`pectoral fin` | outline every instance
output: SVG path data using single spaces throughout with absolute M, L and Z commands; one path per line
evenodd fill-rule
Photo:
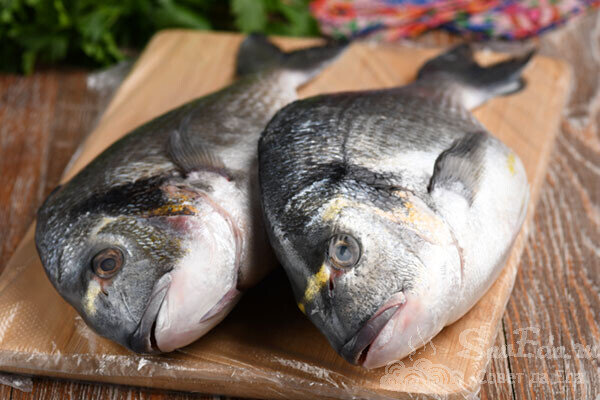
M 204 142 L 198 138 L 191 139 L 184 133 L 182 133 L 178 130 L 174 130 L 169 136 L 167 147 L 168 154 L 172 161 L 187 174 L 194 171 L 207 170 L 223 174 L 225 173 L 225 165 L 218 155 L 211 149 L 209 144 Z
M 430 181 L 428 189 L 430 193 L 439 188 L 444 188 L 455 192 L 466 198 L 470 205 L 476 196 L 484 168 L 483 158 L 485 153 L 484 145 L 487 138 L 487 133 L 483 132 L 468 133 L 466 136 L 456 141 L 447 149 L 440 154 L 435 162 L 433 174 Z

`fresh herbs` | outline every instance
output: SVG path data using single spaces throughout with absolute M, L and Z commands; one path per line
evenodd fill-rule
M 298 36 L 310 36 L 319 35 L 316 22 L 309 13 L 308 0 L 103 0 L 0 0 L 0 71 L 31 73 L 36 65 L 62 63 L 91 66 L 106 66 L 125 58 L 124 49 L 140 50 L 157 30 L 168 28 L 208 29 L 221 30 L 238 30 L 244 32 L 262 32 L 268 34 Z

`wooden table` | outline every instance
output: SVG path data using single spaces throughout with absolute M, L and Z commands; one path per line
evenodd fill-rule
M 535 217 L 535 221 L 496 343 L 496 348 L 482 387 L 481 399 L 563 398 L 576 399 L 596 399 L 600 392 L 600 156 L 600 13 L 595 13 L 543 38 L 539 44 L 542 53 L 567 60 L 573 65 L 575 80 L 572 96 L 565 110 L 561 127 Z M 58 181 L 62 171 L 84 135 L 89 132 L 106 102 L 107 95 L 87 90 L 85 71 L 43 71 L 30 77 L 0 76 L 0 240 L 0 269 L 5 265 L 35 214 L 35 210 Z M 33 393 L 25 393 L 0 384 L 0 398 L 25 399 L 33 398 L 162 399 L 215 398 L 210 396 L 64 381 L 34 377 Z M 423 40 L 433 40 L 438 44 L 449 39 L 435 35 Z M 549 357 L 543 345 L 559 351 L 555 357 Z M 576 355 L 587 347 L 596 353 L 583 357 Z M 509 349 L 509 356 L 503 356 L 502 349 Z

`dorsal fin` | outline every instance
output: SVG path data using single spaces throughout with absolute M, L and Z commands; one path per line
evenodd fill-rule
M 242 76 L 280 65 L 283 61 L 285 53 L 267 39 L 265 35 L 253 33 L 246 37 L 240 45 L 237 56 L 236 69 L 236 75 Z
M 236 72 L 238 76 L 242 76 L 273 68 L 291 71 L 298 73 L 300 85 L 309 80 L 336 58 L 340 55 L 347 46 L 347 42 L 331 42 L 324 45 L 306 48 L 289 52 L 284 52 L 268 40 L 264 35 L 258 34 L 251 34 L 241 44 L 237 55 Z

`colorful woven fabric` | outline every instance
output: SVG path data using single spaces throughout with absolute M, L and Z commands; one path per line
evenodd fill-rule
M 316 0 L 311 3 L 311 11 L 319 22 L 323 33 L 331 36 L 348 38 L 373 34 L 381 35 L 384 40 L 394 40 L 401 37 L 413 37 L 427 30 L 438 28 L 468 34 L 472 34 L 480 38 L 521 39 L 537 35 L 560 24 L 589 8 L 600 6 L 600 0 L 477 0 L 473 1 L 453 0 Z

